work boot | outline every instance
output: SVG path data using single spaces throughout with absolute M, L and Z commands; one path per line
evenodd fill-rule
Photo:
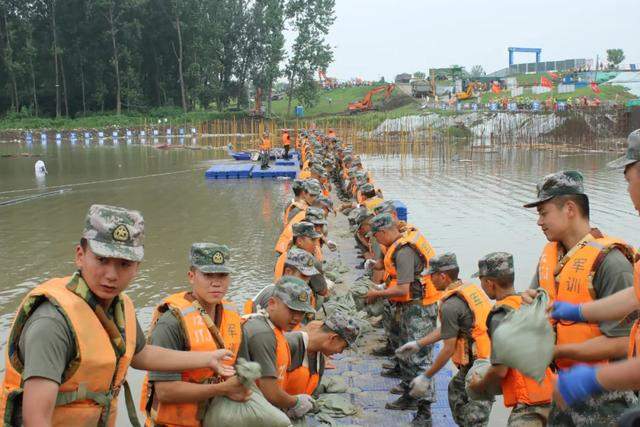
M 431 408 L 430 403 L 425 404 L 421 402 L 418 406 L 418 409 L 412 421 L 411 425 L 414 427 L 432 427 L 432 423 Z
M 401 378 L 401 371 L 399 366 L 395 366 L 393 369 L 389 369 L 383 370 L 382 371 L 380 375 L 384 377 L 393 378 Z
M 381 366 L 382 366 L 383 369 L 390 370 L 394 369 L 398 367 L 398 363 L 396 360 L 392 359 L 391 361 L 383 362 Z
M 370 321 L 370 323 L 372 327 L 377 329 L 379 328 L 383 328 L 383 325 L 381 317 L 380 319 L 374 321 Z
M 393 356 L 395 353 L 392 349 L 387 346 L 389 345 L 385 345 L 385 346 L 375 349 L 370 353 L 373 355 L 379 357 L 386 357 Z
M 393 402 L 389 402 L 385 404 L 385 408 L 389 410 L 417 410 L 417 400 L 411 397 L 408 394 L 404 394 Z
M 406 394 L 408 392 L 408 388 L 407 384 L 403 381 L 398 384 L 390 389 L 389 391 L 391 394 L 400 395 Z

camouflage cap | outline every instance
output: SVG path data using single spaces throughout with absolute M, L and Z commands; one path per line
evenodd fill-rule
M 346 163 L 351 163 L 353 159 L 352 156 L 348 155 L 345 155 L 343 159 L 343 162 Z
M 278 298 L 292 310 L 310 313 L 315 313 L 315 309 L 311 305 L 311 290 L 307 283 L 300 279 L 292 276 L 282 276 L 275 285 L 275 288 L 273 296 Z
M 285 265 L 288 265 L 297 269 L 301 273 L 306 276 L 313 276 L 319 274 L 319 272 L 315 267 L 315 256 L 302 249 L 296 247 L 292 247 L 287 253 L 285 261 Z
M 362 165 L 362 161 L 361 161 L 360 157 L 356 156 L 357 157 L 354 157 L 353 161 L 353 165 Z
M 396 223 L 391 215 L 387 213 L 384 213 L 379 215 L 374 216 L 370 221 L 371 225 L 371 232 L 374 233 L 378 232 L 382 230 L 387 229 L 395 225 Z
M 373 212 L 376 216 L 382 213 L 387 213 L 391 214 L 396 211 L 395 210 L 395 206 L 393 202 L 394 201 L 387 200 L 377 205 L 379 206 L 374 207 Z
M 323 235 L 317 232 L 313 223 L 306 221 L 302 221 L 292 225 L 292 232 L 294 237 L 300 237 L 319 238 Z
M 86 239 L 92 252 L 101 257 L 122 259 L 139 262 L 143 259 L 144 253 L 143 243 L 144 237 L 144 219 L 139 211 L 131 210 L 125 208 L 105 205 L 94 204 L 90 207 L 85 220 L 85 226 L 81 237 Z
M 537 185 L 537 200 L 533 202 L 524 205 L 525 209 L 535 207 L 543 203 L 548 201 L 557 196 L 570 195 L 584 195 L 583 178 L 582 174 L 577 171 L 563 171 L 545 176 Z
M 366 183 L 360 186 L 360 191 L 363 193 L 368 193 L 373 192 L 375 191 L 375 187 L 370 183 Z
M 360 206 L 352 211 L 352 214 L 350 214 L 350 231 L 355 233 L 366 220 L 372 218 L 374 215 L 364 206 Z
M 608 163 L 607 166 L 612 169 L 625 168 L 630 165 L 640 161 L 640 129 L 637 129 L 629 134 L 627 138 L 627 149 L 625 155 L 615 160 Z
M 233 270 L 227 265 L 230 258 L 230 249 L 225 245 L 210 243 L 195 243 L 191 245 L 190 254 L 190 261 L 191 265 L 204 273 L 217 273 L 228 274 L 233 273 Z
M 321 207 L 325 208 L 329 210 L 333 210 L 333 201 L 327 197 L 323 196 L 319 196 L 316 201 L 317 204 Z
M 311 172 L 320 176 L 324 176 L 326 173 L 325 169 L 320 165 L 321 161 L 319 159 L 318 163 L 314 163 L 314 164 L 311 168 Z
M 504 252 L 494 252 L 486 255 L 478 261 L 478 272 L 474 273 L 471 277 L 480 277 L 503 278 L 514 277 L 514 270 L 513 257 L 510 253 Z
M 306 214 L 304 220 L 310 222 L 315 225 L 326 225 L 327 221 L 325 220 L 324 211 L 322 208 L 314 207 L 307 207 Z
M 458 268 L 457 258 L 455 254 L 450 252 L 441 254 L 440 256 L 435 256 L 429 260 L 429 267 L 424 274 L 431 274 L 450 270 Z
M 304 181 L 299 179 L 295 179 L 292 184 L 292 191 L 296 191 L 303 190 L 304 188 Z
M 313 196 L 317 196 L 321 194 L 322 192 L 322 188 L 319 181 L 316 179 L 308 179 L 304 181 L 304 190 L 308 193 Z
M 361 331 L 360 325 L 356 319 L 345 312 L 340 310 L 335 310 L 325 318 L 324 323 L 326 327 L 330 329 L 344 339 L 350 347 L 354 347 L 360 335 Z

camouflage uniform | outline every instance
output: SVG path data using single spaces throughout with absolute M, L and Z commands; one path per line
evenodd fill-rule
M 472 364 L 461 367 L 451 380 L 448 386 L 448 397 L 450 409 L 455 422 L 460 426 L 465 427 L 471 426 L 478 427 L 487 425 L 493 402 L 471 400 L 466 393 L 465 384 L 465 378 Z
M 361 332 L 360 325 L 356 319 L 344 312 L 339 310 L 335 310 L 325 318 L 324 325 L 340 336 L 343 339 L 347 342 L 348 346 L 352 348 L 355 347 L 360 336 Z
M 621 414 L 634 406 L 638 403 L 638 399 L 633 392 L 628 391 L 624 392 L 608 392 L 601 395 L 589 398 L 584 402 L 563 410 L 559 408 L 556 404 L 552 403 L 551 407 L 551 411 L 547 425 L 551 427 L 560 426 L 580 427 L 587 426 L 606 426 L 617 425 L 617 421 Z
M 551 406 L 550 404 L 544 405 L 538 405 L 532 406 L 524 404 L 517 404 L 512 410 L 508 419 L 507 424 L 510 427 L 542 427 L 546 426 Z

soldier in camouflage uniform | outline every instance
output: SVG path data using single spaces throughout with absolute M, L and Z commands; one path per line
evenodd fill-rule
M 452 296 L 441 303 L 440 311 L 441 327 L 428 335 L 413 341 L 409 341 L 397 350 L 396 354 L 401 358 L 406 358 L 416 353 L 442 339 L 444 344 L 435 360 L 427 370 L 414 378 L 410 385 L 410 395 L 415 396 L 432 395 L 434 377 L 449 361 L 453 354 L 458 341 L 464 339 L 468 340 L 465 346 L 471 349 L 474 345 L 471 338 L 471 330 L 474 324 L 474 314 L 465 301 L 457 296 Z M 461 426 L 483 426 L 487 425 L 492 405 L 492 401 L 478 401 L 470 399 L 465 390 L 465 377 L 473 363 L 473 359 L 470 354 L 468 363 L 460 366 L 448 385 L 448 395 L 450 408 L 455 422 Z M 458 278 L 459 269 L 455 253 L 445 253 L 430 260 L 427 272 L 438 290 L 449 291 L 465 285 Z
M 389 286 L 383 290 L 370 290 L 367 294 L 368 301 L 372 301 L 378 298 L 385 298 L 395 307 L 394 321 L 398 324 L 400 343 L 414 341 L 429 334 L 436 329 L 437 315 L 437 303 L 423 305 L 424 288 L 422 281 L 422 274 L 428 260 L 424 259 L 420 252 L 410 244 L 403 244 L 394 248 L 392 257 L 395 271 L 388 271 L 389 277 L 398 282 L 393 286 Z M 431 403 L 436 401 L 435 388 L 432 384 L 428 391 L 419 398 L 414 398 L 409 395 L 409 382 L 415 377 L 429 368 L 433 361 L 432 346 L 426 346 L 414 354 L 399 361 L 399 373 L 402 380 L 400 387 L 401 396 L 396 400 L 387 404 L 385 408 L 396 410 L 417 409 L 417 413 L 412 421 L 413 426 L 431 426 Z M 397 224 L 389 214 L 380 214 L 371 219 L 371 232 L 380 242 L 389 248 L 404 235 L 399 231 Z M 408 300 L 397 301 L 398 291 L 401 297 L 407 296 Z M 403 288 L 407 288 L 405 293 L 401 293 Z
M 468 387 L 479 394 L 483 394 L 488 389 L 503 389 L 504 405 L 512 408 L 507 425 L 511 427 L 544 427 L 547 423 L 551 405 L 553 373 L 548 369 L 542 382 L 538 384 L 527 378 L 517 371 L 502 364 L 496 353 L 491 351 L 491 366 L 482 378 L 476 374 Z M 519 309 L 522 298 L 514 289 L 514 271 L 513 256 L 505 252 L 494 252 L 485 256 L 478 261 L 479 271 L 472 276 L 480 278 L 482 288 L 489 297 L 496 301 L 487 319 L 487 329 L 491 337 L 508 313 Z

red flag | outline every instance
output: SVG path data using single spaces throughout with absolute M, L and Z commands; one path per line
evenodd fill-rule
M 501 90 L 499 84 L 495 83 L 493 83 L 492 88 L 492 92 L 496 94 L 499 94 Z
M 549 88 L 553 88 L 553 86 L 552 82 L 548 79 L 546 77 L 542 76 L 540 82 L 541 86 L 547 87 Z
M 558 74 L 554 72 L 549 72 L 547 73 L 553 80 L 554 78 L 554 80 L 559 78 Z
M 594 93 L 599 94 L 601 93 L 601 88 L 600 90 L 599 85 L 595 82 L 591 82 L 590 84 L 591 88 Z

